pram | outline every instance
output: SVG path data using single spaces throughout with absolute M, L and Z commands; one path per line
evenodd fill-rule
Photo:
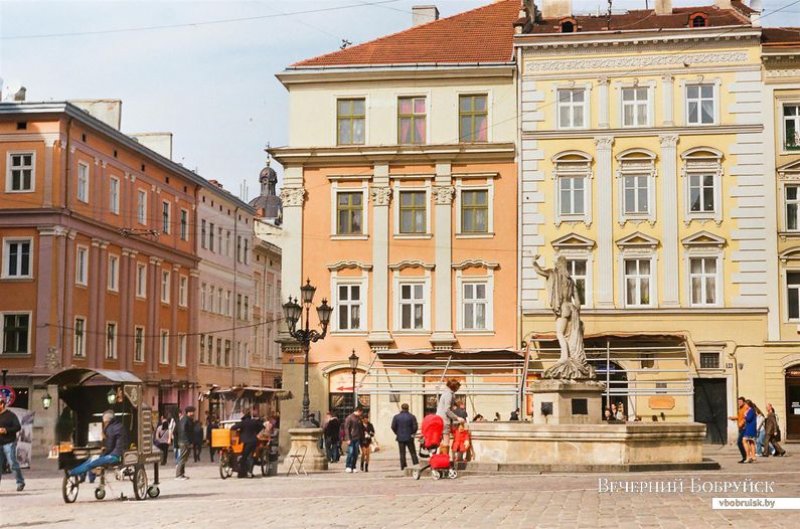
M 419 480 L 423 472 L 430 468 L 432 478 L 435 480 L 445 477 L 452 479 L 456 479 L 458 475 L 456 469 L 451 463 L 449 454 L 445 453 L 437 453 L 443 438 L 444 422 L 442 418 L 435 414 L 430 414 L 423 419 L 421 430 L 420 447 L 419 454 L 421 458 L 429 458 L 428 464 L 413 470 L 412 475 L 414 479 Z

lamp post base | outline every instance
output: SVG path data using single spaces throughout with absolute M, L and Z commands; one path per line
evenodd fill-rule
M 328 459 L 319 447 L 319 442 L 324 431 L 318 427 L 300 427 L 298 428 L 289 429 L 290 443 L 289 451 L 278 469 L 279 473 L 288 473 L 291 462 L 290 456 L 296 454 L 303 454 L 305 451 L 305 457 L 303 463 L 303 468 L 308 472 L 328 471 Z M 296 468 L 299 463 L 295 463 Z

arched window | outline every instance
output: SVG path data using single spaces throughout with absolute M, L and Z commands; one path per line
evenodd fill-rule
M 705 13 L 699 12 L 690 15 L 689 20 L 689 27 L 696 28 L 707 27 L 708 23 L 707 18 L 709 17 Z
M 561 19 L 560 23 L 561 33 L 571 33 L 577 31 L 577 21 L 573 18 Z
M 618 221 L 622 226 L 626 221 L 646 220 L 653 224 L 656 218 L 655 205 L 655 187 L 656 168 L 655 163 L 656 155 L 648 150 L 635 148 L 626 150 L 617 155 L 618 166 L 617 173 L 620 206 L 619 210 Z
M 587 225 L 591 224 L 591 209 L 592 204 L 591 179 L 592 174 L 591 170 L 592 156 L 579 151 L 566 151 L 556 155 L 552 158 L 553 166 L 553 177 L 555 181 L 556 193 L 556 209 L 555 222 L 557 226 L 563 222 L 574 221 L 583 222 Z
M 684 180 L 684 222 L 688 225 L 692 220 L 711 219 L 718 223 L 722 221 L 722 184 L 721 180 L 722 172 L 721 160 L 723 156 L 722 152 L 709 147 L 698 147 L 685 151 L 681 156 L 683 163 L 682 175 Z

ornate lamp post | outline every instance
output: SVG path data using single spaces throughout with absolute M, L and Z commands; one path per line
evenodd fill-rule
M 297 300 L 290 297 L 288 302 L 283 305 L 284 314 L 288 327 L 290 336 L 299 342 L 304 354 L 304 392 L 302 404 L 302 412 L 300 422 L 300 426 L 309 428 L 315 425 L 309 421 L 309 408 L 310 404 L 309 391 L 309 352 L 310 344 L 325 338 L 333 308 L 327 304 L 327 299 L 323 298 L 321 305 L 316 308 L 320 324 L 322 328 L 321 332 L 310 328 L 310 309 L 312 305 L 316 287 L 310 284 L 310 279 L 307 279 L 307 283 L 301 287 L 301 299 L 302 305 L 298 304 Z M 305 308 L 305 322 L 302 321 L 303 308 Z M 299 321 L 301 328 L 296 328 Z
M 354 348 L 352 352 L 348 359 L 350 367 L 352 372 L 352 377 L 353 381 L 352 385 L 353 401 L 353 411 L 357 406 L 356 378 L 356 377 L 359 358 L 356 354 Z

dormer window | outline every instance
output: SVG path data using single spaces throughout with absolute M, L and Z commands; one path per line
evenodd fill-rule
M 577 24 L 575 18 L 568 18 L 561 21 L 560 23 L 561 33 L 570 33 L 575 32 L 577 28 Z
M 707 22 L 708 16 L 704 13 L 695 13 L 690 16 L 689 21 L 689 26 L 693 28 L 707 27 Z

